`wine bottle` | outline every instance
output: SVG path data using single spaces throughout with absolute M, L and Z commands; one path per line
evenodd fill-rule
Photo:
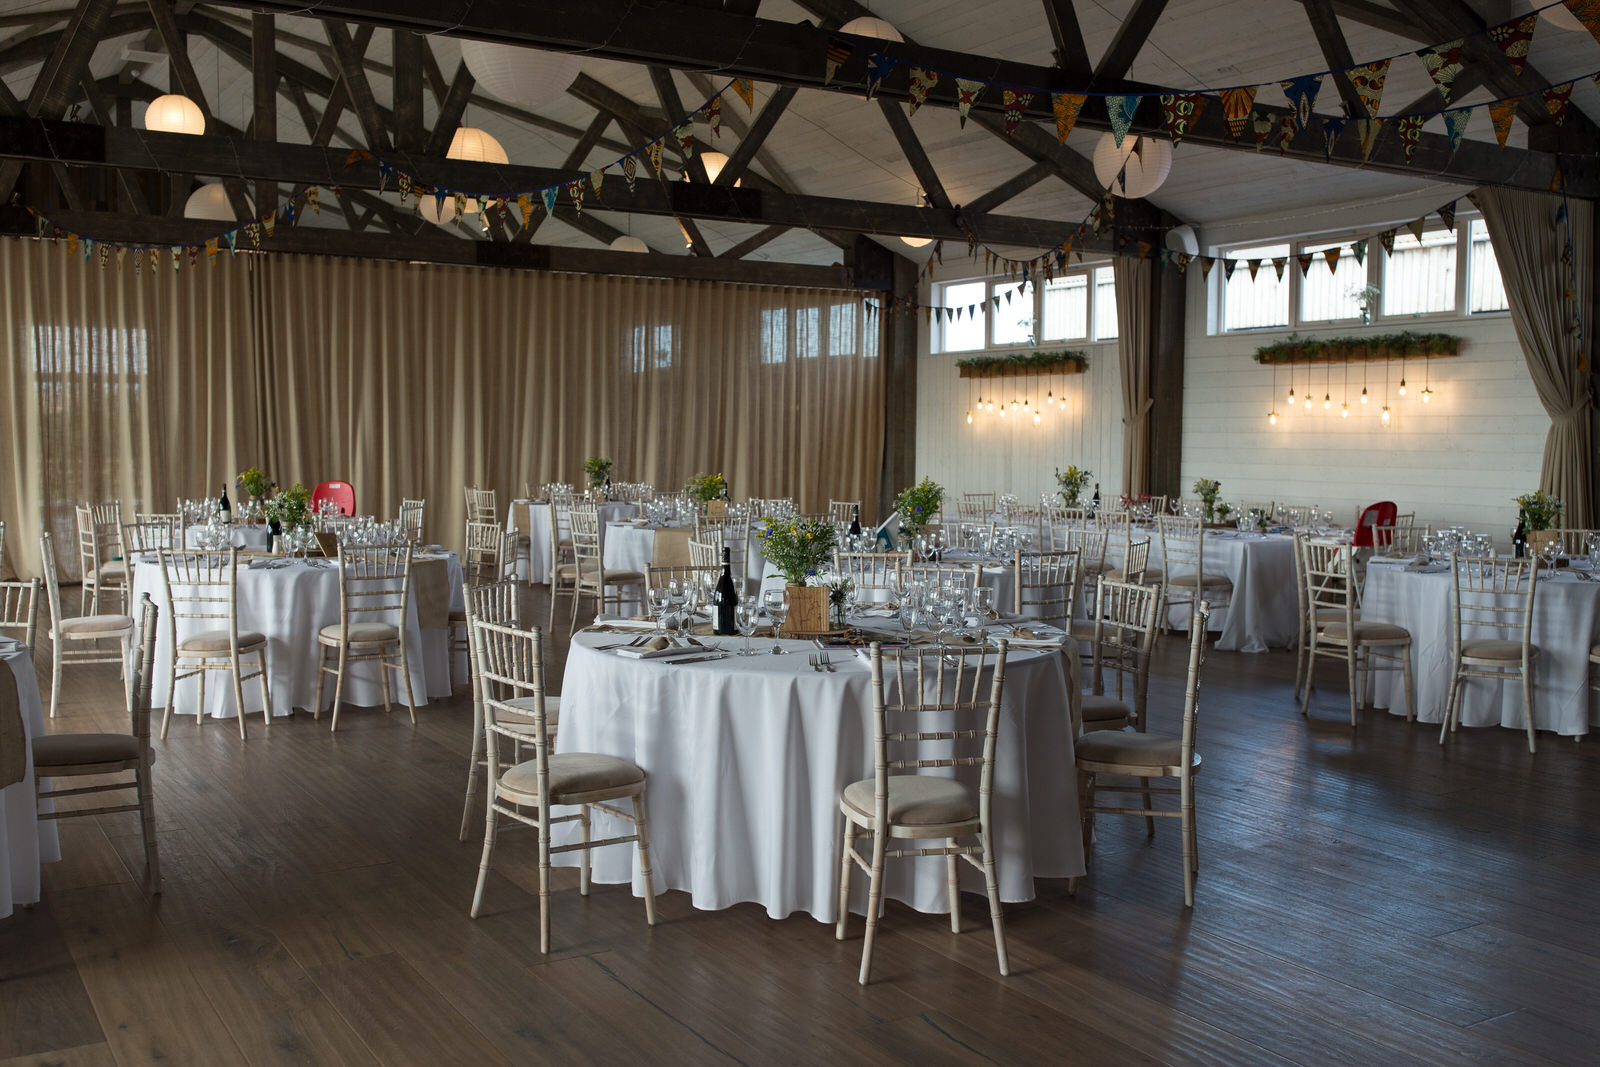
M 1515 558 L 1525 558 L 1527 551 L 1527 528 L 1525 519 L 1519 514 L 1519 521 L 1512 535 L 1512 541 Z
M 1099 483 L 1095 483 L 1094 493 L 1092 499 L 1092 506 L 1096 511 L 1100 507 L 1101 497 Z
M 220 511 L 231 519 L 231 507 L 227 493 L 225 484 L 224 483 L 219 501 L 219 505 Z
M 854 508 L 854 515 L 849 530 L 850 537 L 860 537 L 863 531 L 860 521 L 860 507 L 858 503 Z
M 732 635 L 738 632 L 735 617 L 738 600 L 738 596 L 731 572 L 731 550 L 725 547 L 723 551 L 723 562 L 722 573 L 713 591 L 712 600 L 715 608 L 714 617 L 714 632 L 719 635 Z

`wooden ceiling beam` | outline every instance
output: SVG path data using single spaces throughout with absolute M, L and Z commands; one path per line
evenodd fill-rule
M 1053 136 L 1031 123 L 1020 124 L 1010 135 L 1005 130 L 1003 120 L 996 116 L 974 112 L 969 119 L 1023 155 L 1037 162 L 1047 162 L 1058 177 L 1093 203 L 1098 203 L 1104 195 L 1105 189 L 1095 174 L 1092 162 L 1080 154 L 1062 144 Z
M 684 114 L 684 109 L 670 69 L 659 65 L 650 65 L 649 72 L 664 115 L 679 116 Z M 704 184 L 710 184 L 700 152 L 686 152 L 676 136 L 668 135 L 667 142 L 681 161 L 688 180 Z M 708 245 L 693 219 L 680 217 L 678 221 L 696 255 L 708 256 L 712 254 Z
M 456 130 L 460 124 L 475 85 L 475 78 L 465 64 L 460 63 L 442 103 L 435 124 L 424 147 L 424 153 L 428 155 L 441 156 L 447 151 Z
M 253 117 L 251 133 L 256 139 L 271 142 L 278 141 L 277 119 L 278 115 L 278 77 L 275 17 L 269 13 L 255 13 L 251 20 L 251 58 Z M 278 197 L 277 183 L 268 180 L 256 183 L 256 204 L 276 204 Z
M 791 227 L 779 225 L 766 227 L 736 244 L 720 254 L 719 258 L 734 260 L 740 259 L 789 231 Z
M 1369 0 L 1332 0 L 1333 10 L 1341 17 L 1366 26 L 1382 30 L 1419 44 L 1437 43 L 1435 39 L 1427 37 L 1413 22 L 1391 7 Z M 1309 4 L 1315 0 L 1299 0 L 1303 4 Z
M 895 138 L 929 202 L 933 207 L 948 210 L 952 205 L 938 176 L 899 102 L 887 99 L 878 99 L 879 106 Z
M 1359 94 L 1345 69 L 1356 65 L 1353 56 L 1330 0 L 1304 0 L 1303 6 L 1328 68 L 1337 71 L 1332 76 L 1347 115 L 1354 118 L 1363 118 L 1368 114 Z
M 1046 178 L 1056 175 L 1055 165 L 1049 160 L 1045 159 L 1037 161 L 1021 172 L 963 206 L 963 212 L 988 213 Z
M 348 27 L 337 21 L 324 19 L 324 25 L 334 51 L 341 82 L 349 94 L 352 107 L 360 121 L 369 149 L 378 152 L 390 151 L 389 125 L 380 111 L 362 63 L 364 49 L 358 49 Z
M 767 101 L 751 126 L 741 135 L 740 140 L 716 180 L 716 184 L 731 186 L 743 178 L 778 120 L 798 92 L 794 86 L 779 86 Z
M 613 122 L 613 117 L 609 112 L 599 111 L 582 137 L 574 146 L 561 165 L 562 170 L 572 172 L 580 172 L 588 156 L 600 139 L 605 130 Z M 546 216 L 539 212 L 525 225 L 521 227 L 514 239 L 522 243 L 530 242 Z
M 81 87 L 98 122 L 103 126 L 113 125 L 112 103 L 108 96 L 86 70 L 81 80 Z M 120 190 L 133 214 L 150 214 L 150 207 L 136 172 L 120 169 L 117 173 Z M 0 81 L 0 106 L 4 105 L 3 97 L 10 97 L 9 91 L 4 91 L 4 84 Z
M 1135 0 L 1134 6 L 1123 20 L 1111 43 L 1094 69 L 1091 84 L 1099 86 L 1120 81 L 1127 76 L 1139 52 L 1147 42 L 1155 24 L 1166 6 L 1167 0 Z
M 391 47 L 394 71 L 391 81 L 392 93 L 391 106 L 395 122 L 395 147 L 403 151 L 414 152 L 422 150 L 425 140 L 423 121 L 423 68 L 424 38 L 408 30 L 391 30 L 392 38 Z
M 1074 0 L 1042 0 L 1048 24 L 1055 44 L 1054 55 L 1058 66 L 1068 80 L 1079 84 L 1088 85 L 1093 76 L 1093 67 L 1089 58 L 1074 5 Z

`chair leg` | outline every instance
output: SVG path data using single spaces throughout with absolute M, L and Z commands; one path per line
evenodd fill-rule
M 1007 976 L 1009 972 L 1008 957 L 1001 904 L 999 897 L 996 870 L 992 852 L 991 837 L 989 833 L 980 831 L 980 843 L 982 847 L 983 864 L 999 971 L 1002 976 Z
M 653 873 L 649 848 L 647 807 L 644 793 L 640 792 L 633 799 L 637 836 L 637 842 L 641 871 L 641 882 L 644 895 L 647 919 L 647 925 L 654 926 L 656 922 L 655 897 L 653 885 Z
M 405 642 L 402 641 L 399 646 L 400 656 L 400 669 L 405 686 L 405 697 L 411 724 L 416 726 L 416 710 L 413 687 L 409 667 L 408 654 Z
M 237 715 L 241 740 L 247 740 L 246 714 L 244 706 L 242 682 L 242 664 L 236 655 L 231 662 L 231 677 L 235 698 Z
M 1185 907 L 1192 908 L 1194 901 L 1194 880 L 1197 867 L 1193 818 L 1193 785 L 1191 776 L 1183 775 L 1180 783 L 1181 797 L 1182 843 Z
M 851 853 L 857 834 L 855 823 L 847 816 L 842 815 L 843 827 L 843 845 L 841 855 L 841 867 L 838 910 L 836 918 L 836 939 L 842 941 L 846 937 L 849 912 L 849 896 L 854 864 Z
M 206 703 L 205 692 L 207 672 L 203 665 L 197 671 L 198 698 L 197 717 L 197 729 L 202 729 L 206 713 Z
M 1315 632 L 1313 632 L 1308 649 L 1306 675 L 1301 696 L 1301 713 L 1303 717 L 1309 718 L 1309 699 L 1313 684 L 1318 652 L 1318 644 Z
M 1402 677 L 1406 692 L 1406 719 L 1407 723 L 1416 721 L 1417 706 L 1416 695 L 1411 658 L 1411 646 L 1408 644 L 1401 647 L 1400 654 L 1402 665 Z
M 484 744 L 483 706 L 480 694 L 475 692 L 473 706 L 473 734 L 463 814 L 458 840 L 467 841 L 469 823 L 474 805 L 480 764 L 485 755 Z
M 1145 820 L 1147 827 L 1147 837 L 1153 839 L 1156 832 L 1156 825 L 1154 816 L 1146 815 Z M 1146 811 L 1152 810 L 1152 798 L 1147 788 L 1142 794 L 1143 804 Z M 1149 777 L 1140 777 L 1141 784 L 1148 787 L 1149 783 Z
M 348 647 L 341 643 L 338 647 L 338 661 L 335 688 L 330 726 L 330 732 L 337 732 L 337 722 L 342 701 L 342 691 L 345 680 L 348 660 Z
M 1093 813 L 1089 810 L 1093 806 L 1094 786 L 1094 775 L 1090 773 L 1080 776 L 1080 818 L 1082 834 L 1082 845 L 1086 863 L 1091 850 L 1094 831 Z
M 886 847 L 888 834 L 886 829 L 881 832 L 873 828 L 873 861 L 870 871 L 869 894 L 862 958 L 858 980 L 859 984 L 866 985 L 869 979 L 873 949 L 877 928 L 880 922 L 880 909 L 882 901 L 882 885 Z
M 389 663 L 380 651 L 377 656 L 377 671 L 384 702 L 384 710 L 386 716 L 392 713 L 392 692 L 389 674 Z
M 1297 639 L 1296 654 L 1296 677 L 1294 693 L 1295 699 L 1300 699 L 1304 682 L 1304 674 L 1309 644 L 1303 623 Z
M 151 780 L 151 764 L 148 751 L 137 773 L 137 780 L 141 817 L 141 827 L 146 859 L 146 892 L 155 895 L 161 893 L 158 847 L 156 838 L 153 799 L 153 784 Z
M 479 915 L 487 879 L 491 866 L 497 828 L 497 814 L 495 809 L 493 788 L 491 783 L 489 795 L 486 799 L 486 818 L 484 847 L 481 855 L 479 873 L 470 913 L 470 918 L 475 918 Z
M 61 685 L 62 663 L 61 657 L 64 641 L 58 639 L 52 642 L 51 669 L 51 683 L 50 718 L 54 719 L 57 715 L 58 699 Z M 169 682 L 169 692 L 166 713 L 170 714 L 171 702 L 171 688 Z M 166 719 L 164 714 L 161 736 L 164 740 L 166 734 Z
M 591 829 L 592 813 L 592 805 L 585 804 L 580 806 L 579 824 L 581 848 L 580 853 L 580 895 L 587 898 L 590 894 L 591 880 L 591 847 L 592 833 Z
M 549 814 L 547 809 L 540 810 L 537 828 L 539 844 L 539 898 L 540 920 L 540 953 L 549 954 L 551 924 L 550 911 L 550 837 Z
M 958 863 L 958 856 L 953 852 L 946 856 L 946 875 L 948 903 L 950 911 L 950 920 L 952 932 L 957 933 L 961 932 Z M 957 839 L 953 837 L 948 839 L 949 848 L 954 849 L 958 847 Z
M 260 674 L 259 679 L 263 702 L 263 729 L 269 729 L 273 714 L 267 673 L 268 667 L 266 649 L 264 645 L 258 653 Z
M 1533 684 L 1529 664 L 1524 663 L 1522 669 L 1522 683 L 1524 711 L 1529 750 L 1533 754 L 1536 750 L 1536 729 L 1533 720 Z
M 1359 651 L 1359 645 L 1350 644 L 1345 647 L 1345 653 L 1351 724 L 1353 728 L 1358 726 L 1358 707 L 1360 700 L 1357 692 L 1359 672 L 1357 666 Z
M 327 646 L 318 642 L 317 683 L 313 706 L 313 714 L 314 720 L 319 720 L 326 673 Z
M 1448 692 L 1446 708 L 1441 723 L 1439 743 L 1444 745 L 1447 735 L 1452 729 L 1453 716 L 1456 712 L 1456 703 L 1460 694 L 1461 688 L 1460 666 L 1459 662 L 1452 662 L 1452 677 Z

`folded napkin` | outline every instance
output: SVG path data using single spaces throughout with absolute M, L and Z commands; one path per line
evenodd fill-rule
M 626 658 L 639 659 L 648 659 L 706 651 L 706 646 L 690 637 L 682 639 L 666 636 L 658 636 L 639 645 L 619 648 L 614 650 L 616 655 Z
M 657 629 L 655 621 L 648 619 L 636 619 L 626 618 L 610 615 L 602 615 L 595 618 L 592 629 L 604 631 L 623 632 L 638 632 L 651 631 Z

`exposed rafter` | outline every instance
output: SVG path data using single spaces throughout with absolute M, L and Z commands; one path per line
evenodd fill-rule
M 334 51 L 341 82 L 350 96 L 351 104 L 361 124 L 368 146 L 375 151 L 388 151 L 391 145 L 388 124 L 380 112 L 361 60 L 363 50 L 358 50 L 348 28 L 337 21 L 325 20 L 324 24 Z
M 458 67 L 441 104 L 434 128 L 423 148 L 426 155 L 444 155 L 461 121 L 475 85 L 474 77 L 463 61 Z
M 1135 0 L 1134 6 L 1125 17 L 1113 39 L 1094 70 L 1092 84 L 1102 86 L 1117 82 L 1125 78 L 1148 39 L 1155 24 L 1166 5 L 1167 0 Z
M 253 118 L 250 134 L 258 140 L 274 141 L 278 139 L 277 123 L 278 107 L 278 74 L 274 15 L 261 13 L 252 16 L 251 43 L 252 47 L 251 60 L 253 103 Z M 256 200 L 258 204 L 276 204 L 278 192 L 276 182 L 264 181 L 257 184 Z
M 930 204 L 936 208 L 949 209 L 952 204 L 920 141 L 913 130 L 901 104 L 892 100 L 882 99 L 879 104 L 893 134 Z
M 1333 7 L 1332 0 L 1305 0 L 1303 5 L 1325 61 L 1329 68 L 1337 71 L 1332 77 L 1349 116 L 1359 118 L 1365 117 L 1366 110 L 1356 89 L 1345 69 L 1356 64 Z
M 1039 160 L 1021 172 L 965 205 L 963 210 L 981 214 L 992 211 L 1043 180 L 1057 173 L 1054 163 L 1049 160 Z
M 797 89 L 792 86 L 781 86 L 770 97 L 753 123 L 743 135 L 716 180 L 716 184 L 732 186 L 743 177 L 779 118 L 797 93 Z
M 789 227 L 776 225 L 767 227 L 748 237 L 720 254 L 719 258 L 738 260 L 787 232 Z
M 1054 53 L 1057 64 L 1062 70 L 1066 78 L 1077 83 L 1087 85 L 1092 77 L 1093 71 L 1074 6 L 1074 0 L 1041 0 L 1055 45 Z
M 1096 177 L 1092 163 L 1081 155 L 1060 144 L 1057 139 L 1033 124 L 1020 124 L 1012 134 L 1006 134 L 1003 121 L 997 116 L 975 112 L 970 119 L 1029 159 L 1049 164 L 1056 176 L 1093 202 L 1098 202 L 1104 196 L 1104 188 Z
M 561 165 L 562 170 L 572 172 L 579 170 L 605 130 L 613 120 L 613 116 L 606 112 L 598 112 L 583 136 L 572 149 Z M 523 243 L 530 242 L 545 217 L 541 215 L 522 227 L 513 239 Z

